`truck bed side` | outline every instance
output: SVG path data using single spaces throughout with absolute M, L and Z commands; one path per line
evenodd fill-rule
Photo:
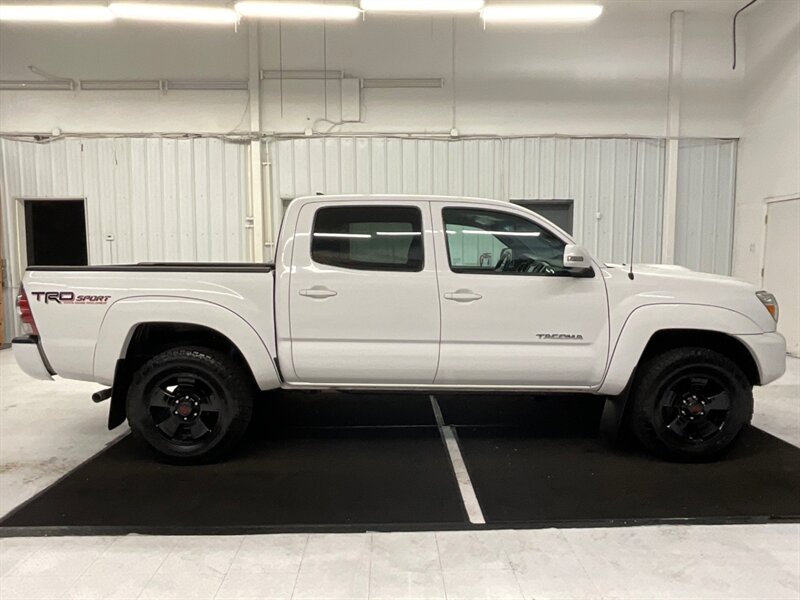
M 226 338 L 240 351 L 262 390 L 279 386 L 276 366 L 273 295 L 273 268 L 268 265 L 255 265 L 154 263 L 150 264 L 97 267 L 30 267 L 26 274 L 23 283 L 40 336 L 40 346 L 53 372 L 68 378 L 112 384 L 117 360 L 124 357 L 140 326 L 159 324 L 169 336 L 170 327 L 194 326 L 208 329 Z

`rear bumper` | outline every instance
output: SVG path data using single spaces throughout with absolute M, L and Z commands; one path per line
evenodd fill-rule
M 747 346 L 756 361 L 759 371 L 761 385 L 765 385 L 781 377 L 786 372 L 786 340 L 780 333 L 773 332 L 761 334 L 735 336 Z
M 53 373 L 40 347 L 38 337 L 34 336 L 15 337 L 12 341 L 12 346 L 15 359 L 21 370 L 31 377 L 42 380 L 52 380 Z

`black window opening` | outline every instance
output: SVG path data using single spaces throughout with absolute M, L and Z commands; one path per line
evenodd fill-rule
M 538 214 L 552 222 L 570 235 L 573 235 L 574 227 L 574 200 L 570 199 L 518 199 L 511 202 L 528 209 Z
M 26 255 L 28 266 L 86 266 L 88 261 L 85 211 L 84 200 L 24 200 Z
M 423 270 L 424 258 L 421 211 L 415 207 L 379 206 L 360 206 L 356 207 L 333 207 L 321 208 L 316 213 L 312 232 L 311 251 L 312 258 L 316 263 L 350 269 L 381 271 L 400 271 L 415 272 Z
M 537 224 L 519 216 L 499 211 L 464 208 L 444 208 L 443 213 L 449 263 L 452 271 L 459 273 L 472 273 L 506 275 L 570 276 L 571 272 L 564 268 L 563 261 L 565 242 Z

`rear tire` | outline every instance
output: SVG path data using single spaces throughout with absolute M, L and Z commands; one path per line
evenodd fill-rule
M 630 426 L 637 439 L 647 448 L 659 457 L 672 461 L 689 462 L 709 461 L 719 457 L 726 451 L 751 420 L 753 411 L 752 385 L 738 365 L 726 356 L 706 348 L 684 347 L 670 350 L 650 358 L 640 367 L 632 389 L 630 412 Z
M 154 451 L 161 460 L 176 464 L 198 464 L 216 461 L 228 455 L 235 447 L 246 431 L 252 415 L 255 390 L 250 376 L 240 364 L 218 351 L 200 347 L 179 347 L 157 354 L 135 372 L 127 396 L 127 415 L 134 437 Z

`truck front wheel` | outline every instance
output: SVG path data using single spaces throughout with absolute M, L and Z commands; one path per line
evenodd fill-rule
M 686 347 L 670 350 L 646 360 L 640 367 L 632 389 L 630 422 L 633 432 L 640 442 L 658 456 L 670 460 L 691 462 L 714 459 L 723 453 L 751 421 L 753 410 L 752 386 L 741 369 L 728 357 L 706 348 Z
M 221 352 L 201 347 L 179 347 L 163 352 L 150 359 L 134 374 L 127 396 L 127 417 L 134 436 L 151 448 L 162 459 L 168 462 L 183 464 L 205 463 L 220 459 L 232 450 L 244 434 L 251 419 L 255 392 L 251 379 L 240 365 Z

